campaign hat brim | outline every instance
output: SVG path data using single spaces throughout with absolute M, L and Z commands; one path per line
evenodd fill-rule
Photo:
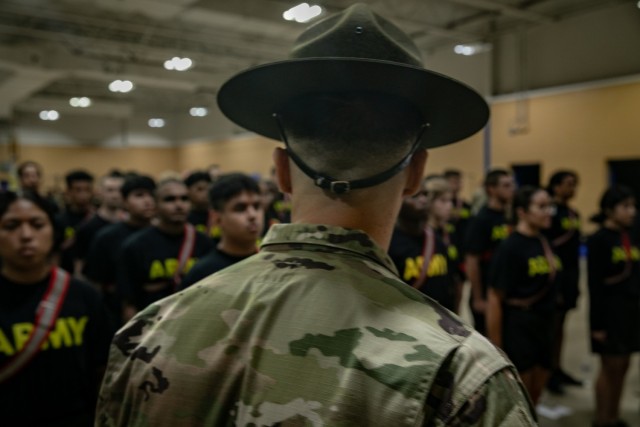
M 280 112 L 287 103 L 301 96 L 318 94 L 356 92 L 382 93 L 399 97 L 414 105 L 421 114 L 428 127 L 421 140 L 421 148 L 433 148 L 453 143 L 473 135 L 484 127 L 489 117 L 489 108 L 481 96 L 465 84 L 443 75 L 420 67 L 384 60 L 336 57 L 321 57 L 284 60 L 251 68 L 234 76 L 221 87 L 218 94 L 218 104 L 224 115 L 240 126 L 268 138 L 280 140 L 280 131 L 273 115 Z

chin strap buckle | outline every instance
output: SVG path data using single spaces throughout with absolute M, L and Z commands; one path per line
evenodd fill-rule
M 315 181 L 315 185 L 319 187 L 330 191 L 335 194 L 345 194 L 351 191 L 351 183 L 348 181 L 331 181 L 324 177 L 318 177 Z

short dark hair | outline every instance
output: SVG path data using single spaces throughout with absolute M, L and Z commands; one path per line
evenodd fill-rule
M 31 202 L 45 213 L 51 224 L 53 231 L 53 242 L 52 251 L 57 249 L 62 243 L 64 237 L 63 234 L 63 230 L 60 224 L 56 219 L 53 204 L 33 191 L 24 191 L 16 192 L 8 191 L 6 192 L 0 192 L 0 218 L 5 215 L 11 205 L 19 200 L 26 200 Z
M 404 99 L 389 94 L 361 92 L 341 92 L 309 95 L 302 96 L 290 102 L 280 111 L 282 123 L 290 143 L 299 156 L 313 168 L 342 179 L 361 178 L 364 173 L 371 174 L 385 170 L 405 156 L 421 132 L 422 124 L 422 115 L 416 107 Z
M 93 183 L 94 179 L 93 175 L 92 175 L 86 171 L 82 170 L 76 170 L 69 172 L 65 177 L 65 181 L 68 189 L 71 187 L 73 183 L 78 182 L 88 182 Z
M 138 190 L 145 190 L 152 194 L 153 194 L 156 188 L 155 181 L 151 177 L 143 175 L 133 175 L 126 178 L 120 190 L 123 198 L 126 199 L 133 191 Z
M 513 201 L 512 208 L 514 212 L 519 208 L 521 208 L 526 212 L 529 208 L 531 204 L 532 199 L 535 194 L 541 191 L 546 191 L 541 187 L 537 186 L 525 185 L 517 190 L 514 196 Z
M 568 177 L 573 177 L 577 181 L 578 177 L 576 173 L 572 171 L 568 170 L 559 170 L 551 176 L 547 187 L 547 191 L 553 196 L 555 193 L 554 188 L 559 185 Z
M 493 187 L 497 186 L 500 178 L 504 176 L 508 176 L 511 174 L 507 170 L 503 169 L 491 169 L 487 174 L 484 181 L 484 186 L 485 188 L 489 187 Z
M 22 177 L 24 171 L 27 167 L 31 166 L 35 167 L 39 176 L 43 175 L 42 174 L 42 167 L 37 162 L 28 160 L 24 162 L 19 165 L 17 170 L 18 176 Z
M 231 173 L 220 176 L 220 178 L 213 183 L 209 190 L 209 200 L 211 208 L 217 211 L 222 211 L 226 202 L 244 191 L 260 195 L 261 193 L 259 185 L 254 179 L 247 175 L 242 173 Z
M 447 169 L 443 172 L 443 176 L 445 179 L 454 178 L 460 178 L 462 175 L 461 171 L 457 169 Z
M 184 184 L 189 188 L 199 182 L 204 181 L 211 184 L 212 180 L 210 174 L 204 171 L 195 171 L 187 176 L 185 180 L 184 179 Z
M 121 170 L 116 169 L 112 169 L 104 176 L 112 178 L 125 178 L 125 174 L 120 171 Z
M 615 206 L 630 198 L 635 198 L 635 192 L 630 188 L 623 185 L 614 185 L 606 190 L 602 196 L 599 204 L 600 212 L 597 214 L 591 217 L 591 221 L 601 224 L 608 218 L 607 212 L 615 208 Z

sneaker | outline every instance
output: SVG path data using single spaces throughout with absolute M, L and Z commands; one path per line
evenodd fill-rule
M 573 377 L 561 369 L 559 369 L 553 376 L 557 376 L 561 384 L 573 386 L 583 386 L 583 382 Z

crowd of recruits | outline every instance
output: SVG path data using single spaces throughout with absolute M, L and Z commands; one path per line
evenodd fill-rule
M 277 196 L 262 197 L 260 186 L 252 177 L 237 173 L 222 175 L 213 182 L 206 172 L 194 172 L 184 180 L 171 176 L 158 182 L 145 175 L 112 173 L 99 181 L 100 205 L 93 206 L 93 177 L 85 171 L 73 171 L 67 175 L 66 209 L 58 209 L 54 200 L 39 196 L 40 166 L 33 162 L 21 164 L 22 190 L 0 194 L 0 314 L 0 399 L 3 403 L 3 425 L 37 425 L 84 426 L 92 424 L 98 382 L 107 360 L 109 344 L 117 327 L 147 305 L 255 253 L 265 220 L 263 212 L 279 209 L 272 206 L 263 207 L 263 202 L 276 203 Z M 45 304 L 54 308 L 51 312 L 42 311 Z M 278 219 L 270 217 L 265 219 L 269 224 Z M 42 338 L 36 331 L 49 331 Z M 35 401 L 39 410 L 31 411 Z
M 147 176 L 110 174 L 100 180 L 101 204 L 93 208 L 93 177 L 79 170 L 67 175 L 67 208 L 54 217 L 55 203 L 38 196 L 39 165 L 29 161 L 20 168 L 24 193 L 2 193 L 0 220 L 2 271 L 2 335 L 0 339 L 0 398 L 16 397 L 11 387 L 32 385 L 43 394 L 34 398 L 48 402 L 50 410 L 30 416 L 60 417 L 67 425 L 86 423 L 90 417 L 94 392 L 114 327 L 146 306 L 256 252 L 256 241 L 264 230 L 264 212 L 272 212 L 266 223 L 280 220 L 282 203 L 268 187 L 263 199 L 259 185 L 250 177 L 234 173 L 213 181 L 207 172 L 194 172 L 183 181 L 173 177 L 157 183 Z M 469 303 L 476 327 L 506 352 L 515 364 L 534 402 L 546 386 L 559 393 L 563 384 L 580 384 L 559 367 L 563 325 L 567 311 L 575 307 L 578 295 L 580 224 L 577 212 L 568 206 L 577 185 L 577 175 L 566 170 L 553 175 L 547 189 L 523 187 L 516 194 L 512 176 L 504 170 L 489 171 L 485 180 L 486 203 L 472 217 L 471 206 L 459 197 L 461 173 L 454 170 L 426 178 L 422 191 L 404 201 L 389 251 L 402 279 L 454 312 L 459 311 L 464 280 L 470 280 L 472 291 Z M 625 425 L 618 418 L 618 407 L 630 354 L 640 349 L 640 253 L 637 242 L 627 230 L 633 225 L 635 214 L 633 192 L 618 186 L 604 193 L 596 220 L 602 228 L 588 240 L 592 348 L 603 360 L 596 384 L 596 418 L 598 425 Z M 55 269 L 48 256 L 51 251 L 59 255 L 58 262 L 70 272 L 67 292 L 49 336 L 40 348 L 48 357 L 37 357 L 21 375 L 7 373 L 7 363 L 28 344 L 36 308 L 52 286 Z M 70 392 L 63 393 L 66 404 L 48 395 L 47 388 L 34 386 L 43 379 Z M 65 372 L 65 364 L 75 374 L 56 379 L 49 371 Z M 24 417 L 26 409 L 16 403 L 13 414 Z M 96 287 L 102 294 L 107 310 L 102 309 Z
M 574 196 L 579 178 L 571 171 L 559 171 L 552 176 L 546 189 L 528 186 L 516 190 L 513 178 L 506 170 L 494 169 L 487 174 L 484 184 L 486 203 L 470 216 L 471 206 L 460 199 L 460 172 L 453 170 L 425 179 L 423 191 L 404 200 L 389 251 L 402 279 L 451 310 L 459 313 L 461 289 L 465 278 L 471 283 L 470 309 L 476 329 L 505 351 L 515 365 L 534 403 L 538 401 L 545 386 L 553 393 L 562 394 L 564 385 L 582 385 L 560 367 L 564 324 L 567 312 L 576 307 L 579 294 L 580 217 L 568 203 Z M 602 196 L 599 213 L 591 219 L 599 225 L 598 231 L 587 239 L 591 343 L 593 352 L 600 355 L 601 364 L 595 387 L 595 426 L 626 426 L 619 418 L 620 399 L 631 354 L 640 350 L 640 222 L 636 216 L 634 192 L 625 187 L 617 186 L 609 189 Z

